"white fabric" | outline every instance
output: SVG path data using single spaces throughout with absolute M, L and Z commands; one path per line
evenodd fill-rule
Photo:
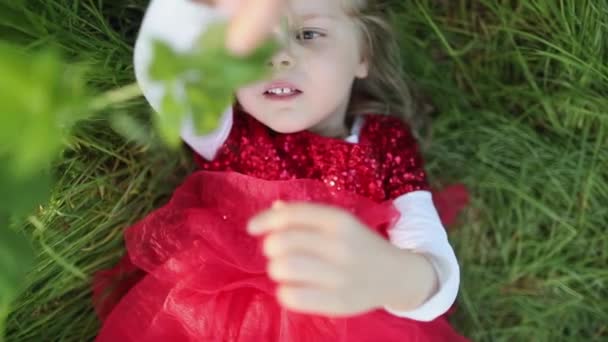
M 438 277 L 439 284 L 438 291 L 422 305 L 416 309 L 408 312 L 399 312 L 384 308 L 394 315 L 421 321 L 429 321 L 446 312 L 454 302 L 458 292 L 460 281 L 460 270 L 455 254 L 448 240 L 447 235 L 432 201 L 432 194 L 427 191 L 415 191 L 396 198 L 393 203 L 402 215 L 400 219 L 393 228 L 388 231 L 391 243 L 403 249 L 408 249 L 428 256 L 432 263 Z
M 183 52 L 192 48 L 196 40 L 210 23 L 226 19 L 221 12 L 205 5 L 202 5 L 191 0 L 152 0 L 146 10 L 134 48 L 134 66 L 136 79 L 145 97 L 156 112 L 160 112 L 161 102 L 166 89 L 160 84 L 150 79 L 148 71 L 152 58 L 152 45 L 154 39 L 164 42 L 177 51 Z M 183 88 L 178 81 L 178 95 Z
M 393 203 L 403 216 L 389 232 L 390 242 L 399 247 L 427 255 L 431 260 L 439 278 L 439 289 L 433 296 L 417 309 L 406 312 L 398 312 L 385 308 L 391 314 L 420 321 L 429 321 L 446 312 L 454 302 L 459 286 L 460 279 L 458 263 L 432 201 L 431 193 L 427 191 L 417 191 L 400 196 Z M 135 47 L 134 60 L 136 77 L 144 95 L 154 109 L 158 112 L 164 91 L 162 86 L 150 80 L 147 70 L 151 59 L 151 39 L 161 39 L 180 52 L 190 48 L 198 34 L 202 32 L 208 23 L 222 17 L 217 11 L 189 0 L 152 0 L 145 15 Z M 232 108 L 227 108 L 222 115 L 218 129 L 208 135 L 198 136 L 195 132 L 191 120 L 185 120 L 181 133 L 183 140 L 198 153 L 208 160 L 213 159 L 219 149 L 226 140 L 231 129 L 233 121 Z M 350 136 L 345 139 L 352 143 L 357 143 L 362 120 L 355 121 Z
M 212 132 L 208 134 L 200 136 L 196 133 L 192 120 L 187 120 L 183 126 L 181 132 L 182 139 L 196 152 L 202 156 L 207 160 L 213 160 L 217 152 L 226 140 L 232 127 L 233 119 L 233 115 L 232 108 L 228 108 L 222 115 L 219 121 L 218 128 Z

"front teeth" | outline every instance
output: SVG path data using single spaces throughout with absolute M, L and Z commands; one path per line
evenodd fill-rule
M 268 89 L 268 93 L 274 94 L 276 95 L 291 94 L 295 92 L 295 90 L 288 88 L 274 88 L 269 90 Z

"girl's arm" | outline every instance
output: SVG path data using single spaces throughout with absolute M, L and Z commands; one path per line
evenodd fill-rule
M 400 310 L 392 304 L 385 306 L 386 310 L 396 316 L 422 321 L 430 321 L 445 313 L 454 302 L 459 288 L 460 278 L 459 266 L 453 250 L 448 240 L 447 235 L 432 201 L 432 194 L 428 191 L 414 191 L 396 198 L 393 203 L 400 212 L 401 217 L 395 226 L 388 231 L 391 243 L 402 249 L 412 251 L 430 261 L 436 274 L 436 288 L 422 305 L 413 310 L 406 311 Z M 429 276 L 425 269 L 424 260 L 413 260 L 417 266 L 413 271 L 403 268 L 403 283 L 411 287 L 413 282 L 421 281 L 425 292 Z M 400 302 L 397 295 L 394 305 L 408 302 Z M 425 279 L 417 279 L 413 276 L 423 277 Z
M 154 110 L 158 112 L 165 90 L 163 86 L 149 78 L 148 68 L 152 60 L 152 40 L 161 40 L 168 44 L 177 51 L 186 51 L 191 49 L 197 38 L 206 28 L 210 23 L 223 17 L 219 11 L 206 5 L 189 0 L 152 0 L 147 9 L 136 41 L 134 53 L 134 65 L 136 79 L 144 95 Z M 181 136 L 186 143 L 207 160 L 212 160 L 218 150 L 226 140 L 232 126 L 232 108 L 228 107 L 223 113 L 218 128 L 213 132 L 200 136 L 195 133 L 191 120 L 186 120 L 181 131 Z

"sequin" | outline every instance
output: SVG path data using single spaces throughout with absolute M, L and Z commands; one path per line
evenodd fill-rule
M 418 146 L 407 125 L 395 117 L 380 115 L 366 115 L 364 124 L 361 130 L 358 143 L 351 143 L 340 139 L 324 137 L 308 131 L 286 134 L 275 133 L 246 113 L 238 110 L 235 106 L 234 123 L 228 138 L 213 161 L 208 161 L 197 155 L 195 159 L 202 169 L 213 171 L 233 171 L 268 180 L 311 179 L 318 179 L 340 191 L 351 191 L 367 197 L 378 202 L 394 198 L 412 191 L 429 189 Z

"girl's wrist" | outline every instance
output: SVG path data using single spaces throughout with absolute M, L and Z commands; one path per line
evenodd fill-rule
M 388 285 L 388 289 L 384 293 L 382 302 L 382 306 L 394 311 L 412 311 L 419 307 L 423 304 L 437 292 L 438 286 L 438 278 L 434 268 L 427 256 L 408 250 L 394 247 L 392 272 L 388 275 L 389 280 Z

